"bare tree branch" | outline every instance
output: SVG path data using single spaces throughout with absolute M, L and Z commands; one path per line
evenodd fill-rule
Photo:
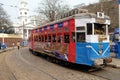
M 3 26 L 5 30 L 6 28 L 7 30 L 7 27 L 12 25 L 8 15 L 7 14 L 2 7 L 1 5 L 0 8 L 0 28 L 1 30 Z
M 63 3 L 62 0 L 44 0 L 44 2 L 40 3 L 40 7 L 39 5 L 38 10 L 39 14 L 41 14 L 45 16 L 46 16 L 46 18 L 50 21 L 54 21 L 55 20 L 57 15 L 60 15 L 68 11 L 69 10 L 69 6 L 67 5 L 61 4 Z

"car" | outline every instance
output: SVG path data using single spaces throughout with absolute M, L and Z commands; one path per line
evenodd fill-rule
M 1 44 L 1 49 L 6 49 L 7 47 L 7 45 L 5 44 Z

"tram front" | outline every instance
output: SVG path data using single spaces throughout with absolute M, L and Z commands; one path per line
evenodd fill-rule
M 99 65 L 104 63 L 104 61 L 108 59 L 110 56 L 110 46 L 109 42 L 110 44 L 109 39 L 108 28 L 110 24 L 110 20 L 109 17 L 106 16 L 102 13 L 97 14 L 96 16 L 91 14 L 90 18 L 84 19 L 84 25 L 85 23 L 86 27 L 84 27 L 84 31 L 82 30 L 81 32 L 80 29 L 83 29 L 83 28 L 78 29 L 78 26 L 76 29 L 76 39 L 77 37 L 76 44 L 76 56 L 77 54 L 76 62 L 79 63 L 80 63 L 91 66 L 95 65 Z M 84 35 L 83 39 L 81 38 L 80 38 L 82 34 L 83 35 Z M 79 41 L 79 37 L 81 40 L 82 41 Z M 81 20 L 83 20 L 82 18 Z

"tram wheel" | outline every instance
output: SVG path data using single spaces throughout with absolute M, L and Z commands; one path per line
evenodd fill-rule
M 38 54 L 38 53 L 34 51 L 32 51 L 32 55 L 33 53 L 36 57 Z

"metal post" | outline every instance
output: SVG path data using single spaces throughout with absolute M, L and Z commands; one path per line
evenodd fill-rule
M 28 30 L 30 29 L 27 29 L 27 38 L 28 40 L 29 31 Z
M 25 25 L 24 24 L 24 20 L 23 22 L 23 40 L 25 40 L 25 34 L 24 29 Z
M 92 35 L 95 35 L 94 24 L 93 22 L 92 25 Z
M 118 0 L 119 6 L 119 43 L 120 41 L 120 0 Z
M 4 27 L 2 27 L 2 31 L 3 29 L 2 34 L 2 42 L 4 46 Z
M 106 25 L 106 35 L 108 35 L 108 25 Z

